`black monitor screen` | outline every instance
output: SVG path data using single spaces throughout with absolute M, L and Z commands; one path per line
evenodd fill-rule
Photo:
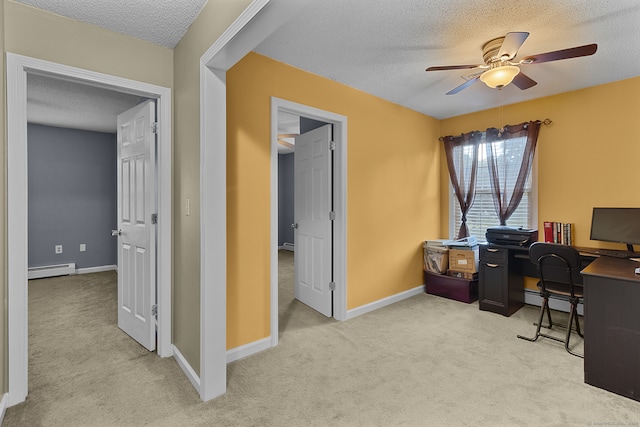
M 640 208 L 593 208 L 590 239 L 628 244 L 640 244 Z

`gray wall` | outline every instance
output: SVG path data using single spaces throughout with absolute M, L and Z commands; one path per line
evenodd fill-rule
M 29 267 L 75 262 L 77 268 L 117 265 L 117 239 L 109 234 L 116 227 L 117 217 L 116 161 L 116 134 L 67 129 L 28 124 L 28 191 Z M 55 254 L 54 245 L 63 245 L 63 254 Z M 80 243 L 86 244 L 86 252 L 79 252 Z
M 300 117 L 300 134 L 303 134 L 315 129 L 323 126 L 327 124 L 329 124 L 328 123 L 304 117 Z
M 279 222 L 278 227 L 278 245 L 281 246 L 286 242 L 294 244 L 294 232 L 290 225 L 294 223 L 294 153 L 289 154 L 282 154 L 278 155 L 278 196 L 279 194 L 278 207 L 279 211 L 278 218 Z

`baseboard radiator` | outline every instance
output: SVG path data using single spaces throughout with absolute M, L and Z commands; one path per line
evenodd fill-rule
M 292 251 L 294 251 L 294 243 L 284 242 L 282 248 L 282 249 Z
M 39 278 L 52 277 L 75 274 L 76 270 L 75 263 L 70 263 L 66 264 L 63 264 L 46 266 L 34 267 L 28 269 L 28 279 L 35 279 Z

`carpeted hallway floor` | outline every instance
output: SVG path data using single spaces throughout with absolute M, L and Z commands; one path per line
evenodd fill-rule
M 281 252 L 280 342 L 277 347 L 228 365 L 228 391 L 224 396 L 204 404 L 173 359 L 161 359 L 145 350 L 116 327 L 115 273 L 103 273 L 32 281 L 29 285 L 30 393 L 27 402 L 7 409 L 3 426 L 136 426 L 150 424 L 164 426 L 529 426 L 639 425 L 640 403 L 587 385 L 583 381 L 583 361 L 565 352 L 561 344 L 547 340 L 531 343 L 515 338 L 518 333 L 531 334 L 538 308 L 526 306 L 509 318 L 478 310 L 477 303 L 469 305 L 425 294 L 420 295 L 342 323 L 326 318 L 293 299 L 291 252 Z

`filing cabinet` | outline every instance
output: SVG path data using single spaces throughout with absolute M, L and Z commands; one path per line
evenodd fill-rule
M 522 267 L 522 260 L 515 257 L 516 251 L 498 245 L 486 244 L 480 246 L 479 263 L 479 306 L 480 310 L 493 312 L 507 316 L 511 315 L 524 305 L 524 287 Z

